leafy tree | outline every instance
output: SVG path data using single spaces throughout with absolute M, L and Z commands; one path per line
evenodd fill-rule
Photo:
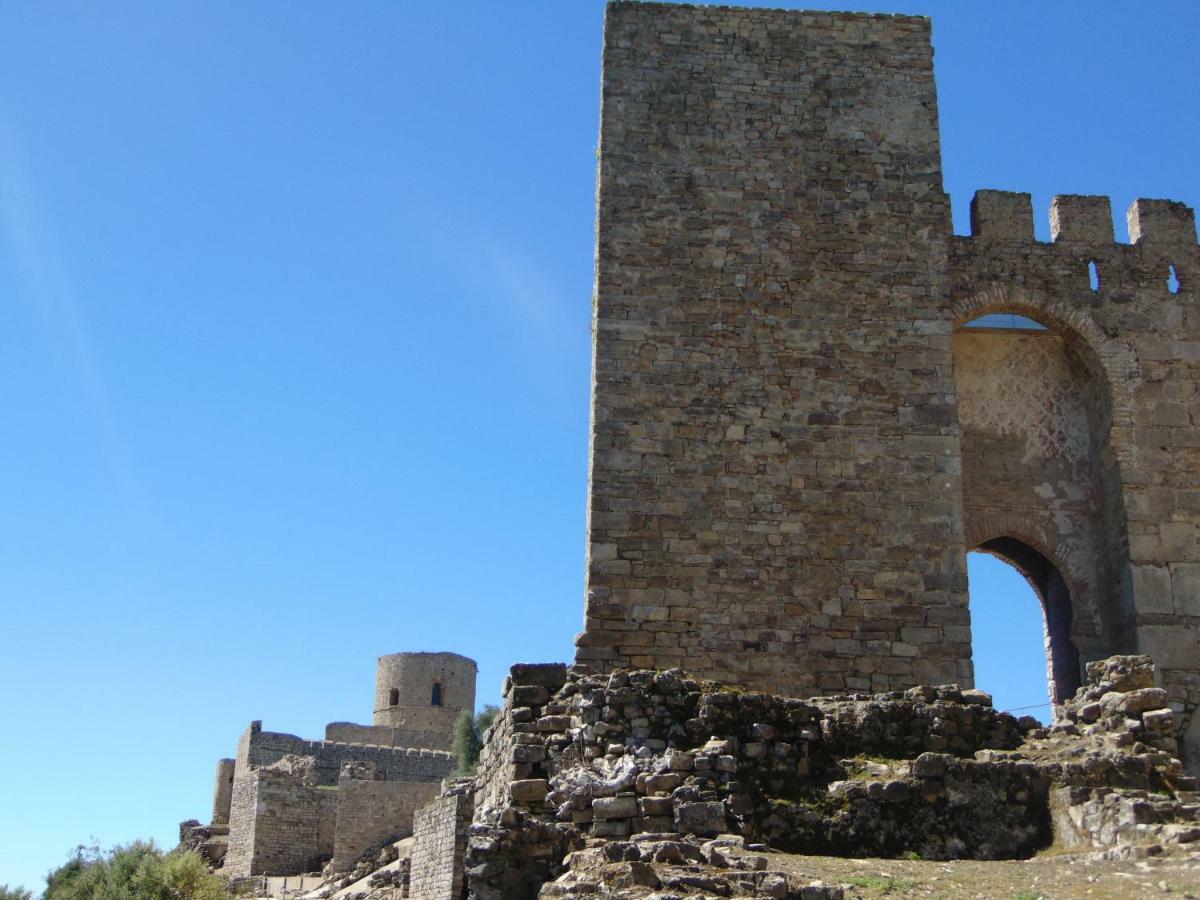
M 33 896 L 32 891 L 28 890 L 21 886 L 11 888 L 6 884 L 0 886 L 0 900 L 32 900 Z
M 47 887 L 42 900 L 229 900 L 230 896 L 223 882 L 209 871 L 207 864 L 199 855 L 191 851 L 163 853 L 151 842 L 136 841 L 128 845 L 114 847 L 105 854 L 96 846 L 78 846 L 67 863 L 47 875 Z
M 454 724 L 452 749 L 457 758 L 456 774 L 461 777 L 473 775 L 477 768 L 479 758 L 483 745 L 483 736 L 499 712 L 499 708 L 493 705 L 486 705 L 480 713 L 474 715 L 468 710 L 461 711 Z

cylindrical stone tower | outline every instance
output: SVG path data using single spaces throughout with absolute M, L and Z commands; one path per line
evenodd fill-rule
M 461 710 L 474 710 L 477 669 L 475 661 L 455 653 L 443 652 L 437 653 L 416 652 L 385 655 L 378 658 L 375 699 L 374 725 L 396 728 L 395 745 L 445 749 L 450 749 L 454 721 Z
M 213 804 L 211 824 L 216 825 L 228 825 L 230 816 L 235 765 L 235 759 L 224 758 L 218 761 L 214 786 Z

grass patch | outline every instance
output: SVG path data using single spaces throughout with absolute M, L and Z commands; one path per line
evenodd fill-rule
M 884 895 L 906 892 L 915 887 L 915 882 L 890 876 L 869 876 L 853 876 L 845 879 L 845 883 L 858 887 L 874 890 Z

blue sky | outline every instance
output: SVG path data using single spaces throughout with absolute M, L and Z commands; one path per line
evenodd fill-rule
M 509 663 L 568 659 L 581 622 L 595 164 L 602 3 L 598 2 L 444 3 L 0 3 L 0 596 L 6 627 L 0 665 L 4 817 L 0 817 L 0 881 L 35 886 L 75 843 L 152 837 L 171 845 L 179 819 L 208 816 L 213 765 L 254 717 L 268 728 L 318 737 L 328 720 L 369 721 L 375 656 L 403 649 L 452 649 L 480 660 L 480 703 L 495 701 Z M 1135 195 L 1200 203 L 1196 174 L 1199 3 L 865 3 L 823 7 L 933 15 L 945 172 L 960 233 L 976 187 L 1032 191 L 1041 236 L 1053 193 L 1110 193 L 1119 220 Z M 1012 570 L 987 560 L 971 569 L 981 685 L 1007 705 L 1042 702 L 1045 689 L 1037 603 Z

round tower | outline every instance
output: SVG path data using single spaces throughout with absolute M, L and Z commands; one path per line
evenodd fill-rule
M 378 658 L 375 697 L 374 724 L 398 729 L 393 741 L 395 745 L 449 750 L 452 742 L 453 723 L 461 710 L 474 710 L 477 668 L 475 661 L 458 654 L 446 652 L 414 652 L 385 655 Z

